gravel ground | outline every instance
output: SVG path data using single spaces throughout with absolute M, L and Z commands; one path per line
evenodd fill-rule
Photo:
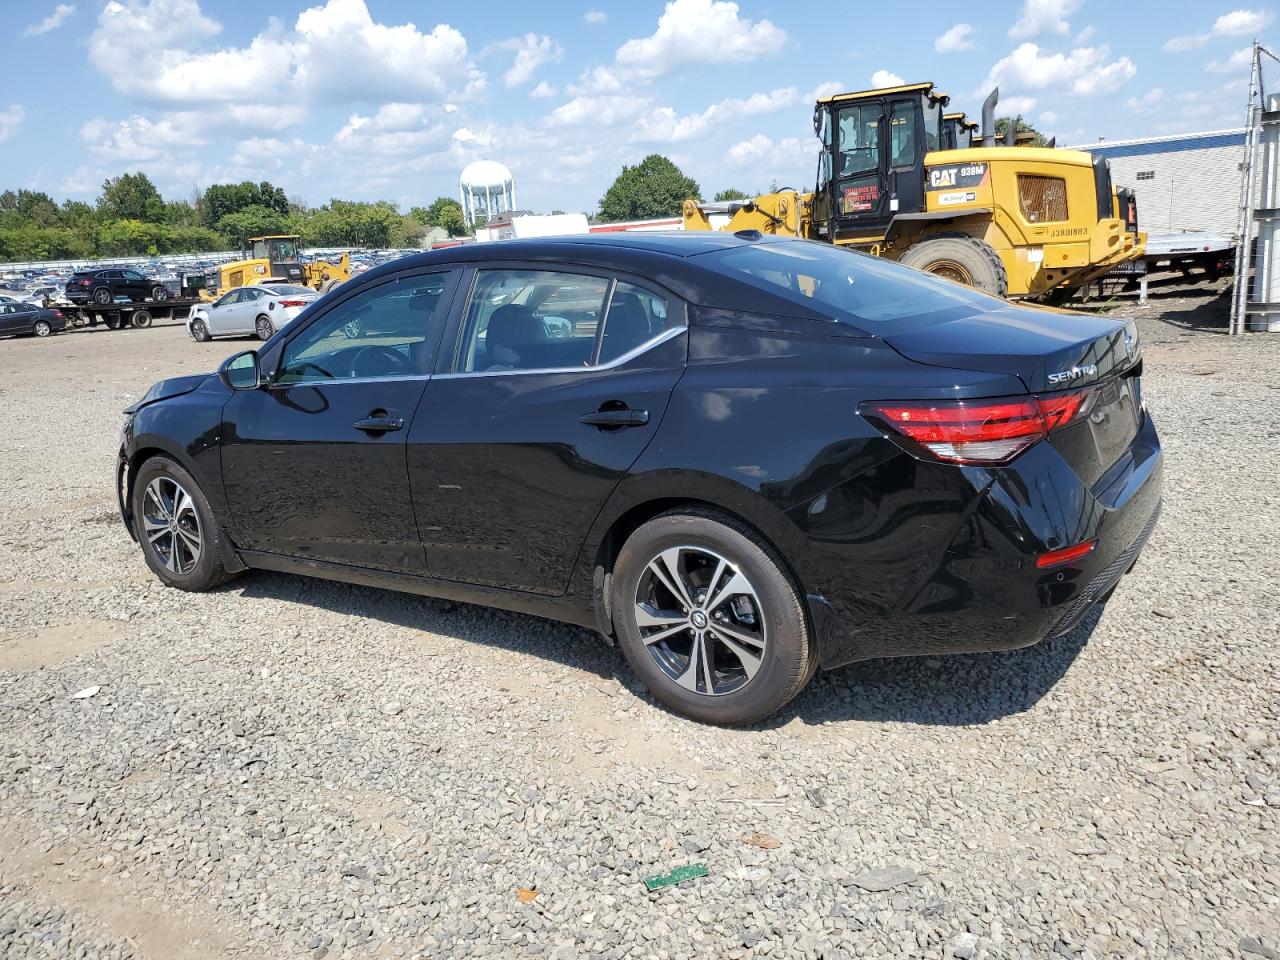
M 161 375 L 207 369 L 243 344 L 193 344 L 178 327 L 126 332 L 80 331 L 42 341 L 0 341 L 0 396 L 7 411 L 0 456 L 0 956 L 16 958 L 401 957 L 1280 957 L 1279 488 L 1280 336 L 1224 337 L 1226 297 L 1164 295 L 1149 307 L 1121 309 L 1139 318 L 1146 347 L 1146 393 L 1167 450 L 1166 510 L 1141 562 L 1104 611 L 1067 639 L 1005 654 L 866 663 L 823 676 L 769 725 L 731 732 L 692 724 L 659 709 L 629 677 L 619 655 L 585 631 L 523 616 L 292 577 L 254 573 L 209 596 L 160 589 L 117 520 L 110 478 L 121 408 Z M 709 875 L 652 894 L 641 878 L 689 863 L 705 863 Z

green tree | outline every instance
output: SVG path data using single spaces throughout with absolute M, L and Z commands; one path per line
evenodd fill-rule
M 749 195 L 735 188 L 725 188 L 716 193 L 713 198 L 713 202 L 721 202 L 738 201 L 750 199 Z
M 9 190 L 0 195 L 0 223 L 12 227 L 28 226 L 37 227 L 53 227 L 61 225 L 60 211 L 56 203 L 49 195 L 42 192 L 21 189 L 16 192 Z
M 192 204 L 184 200 L 165 202 L 163 216 L 165 224 L 177 226 L 193 226 L 196 222 L 196 212 Z
M 139 172 L 109 179 L 104 182 L 102 192 L 97 201 L 98 211 L 104 220 L 134 220 L 155 223 L 163 219 L 164 202 L 158 190 L 146 174 Z
M 608 189 L 600 202 L 599 218 L 606 221 L 649 218 L 680 215 L 684 199 L 702 199 L 697 182 L 684 175 L 674 163 L 664 156 L 652 153 L 635 166 L 626 166 Z
M 458 201 L 448 197 L 440 196 L 427 207 L 415 207 L 410 210 L 410 216 L 429 227 L 434 226 L 443 228 L 452 236 L 461 236 L 467 232 L 462 208 Z
M 391 245 L 396 248 L 419 247 L 428 229 L 418 218 L 407 215 L 400 218 L 400 224 L 392 231 L 391 240 Z
M 234 247 L 243 246 L 250 237 L 254 237 L 288 232 L 288 218 L 278 210 L 260 205 L 250 205 L 224 215 L 217 222 L 215 229 Z
M 216 229 L 220 221 L 229 214 L 237 213 L 250 207 L 261 207 L 273 211 L 283 217 L 291 212 L 290 203 L 283 189 L 264 181 L 257 184 L 247 181 L 236 184 L 215 184 L 206 189 L 199 205 L 200 220 L 206 225 Z
M 1019 140 L 1024 140 L 1023 134 L 1029 133 L 1033 135 L 1030 140 L 1022 144 L 1031 146 L 1042 147 L 1047 145 L 1048 139 L 1032 126 L 1018 117 L 1016 129 L 1019 135 Z M 998 140 L 1004 137 L 1013 119 L 1008 116 L 997 118 L 995 122 L 995 132 Z

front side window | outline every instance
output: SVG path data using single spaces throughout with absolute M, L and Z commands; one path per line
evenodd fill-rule
M 133 281 L 139 281 L 144 278 L 139 273 L 132 271 L 123 271 L 123 275 L 125 279 Z
M 499 269 L 478 271 L 467 310 L 458 365 L 459 372 L 474 372 L 570 368 L 590 366 L 609 281 L 600 277 L 552 271 Z
M 923 124 L 925 136 L 925 153 L 931 152 L 943 148 L 942 135 L 943 118 L 941 103 L 928 97 L 923 97 Z M 957 120 L 954 128 L 958 139 L 957 148 L 962 145 L 959 141 L 964 132 Z
M 399 278 L 357 293 L 328 310 L 285 345 L 275 382 L 281 384 L 423 375 L 430 371 L 431 359 L 427 345 L 435 324 L 442 321 L 448 273 Z
M 271 252 L 269 259 L 274 262 L 298 262 L 298 252 L 296 242 L 290 239 L 288 240 L 272 240 L 269 244 Z
M 876 102 L 842 108 L 839 112 L 838 129 L 839 145 L 839 177 L 855 176 L 879 169 L 879 136 L 880 106 Z
M 218 308 L 227 306 L 238 301 L 240 292 L 239 287 L 226 294 L 217 301 L 214 306 Z
M 915 163 L 916 155 L 916 136 L 914 103 L 910 101 L 898 101 L 892 105 L 890 119 L 890 147 L 891 165 L 895 167 L 909 166 Z

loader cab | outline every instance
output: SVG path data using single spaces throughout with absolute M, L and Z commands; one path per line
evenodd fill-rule
M 300 237 L 293 235 L 271 235 L 248 239 L 249 248 L 245 253 L 245 259 L 252 261 L 265 261 L 269 265 L 265 275 L 284 279 L 292 283 L 302 284 L 305 280 L 305 269 L 300 260 Z
M 925 210 L 924 179 L 924 156 L 943 147 L 943 109 L 950 99 L 927 82 L 831 96 L 817 102 L 814 113 L 814 131 L 823 143 L 811 215 L 818 233 L 835 242 L 848 244 L 873 243 L 881 238 L 895 215 Z
M 977 122 L 968 120 L 963 112 L 943 114 L 942 123 L 941 150 L 969 149 L 974 146 L 975 137 L 979 126 Z

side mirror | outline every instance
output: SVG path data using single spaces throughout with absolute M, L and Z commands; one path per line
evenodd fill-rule
M 248 390 L 257 389 L 262 383 L 260 363 L 256 351 L 250 350 L 235 354 L 222 363 L 218 371 L 218 375 L 223 384 L 233 390 Z

